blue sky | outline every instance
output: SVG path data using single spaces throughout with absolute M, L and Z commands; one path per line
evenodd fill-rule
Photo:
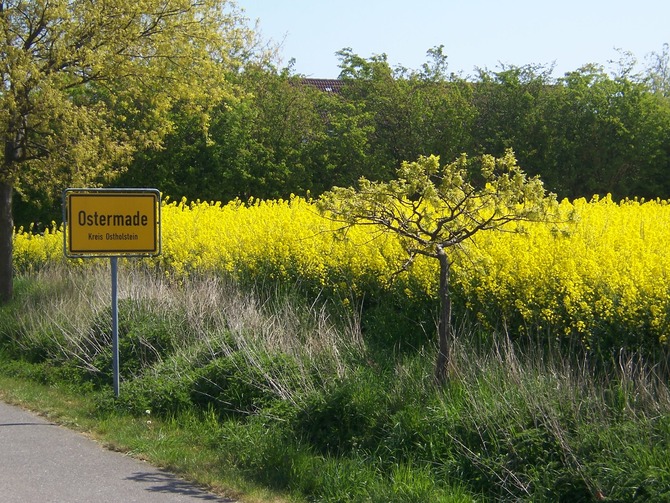
M 392 66 L 399 65 L 418 70 L 426 60 L 426 50 L 443 44 L 450 71 L 466 76 L 475 74 L 475 67 L 497 70 L 501 65 L 556 64 L 555 77 L 589 63 L 597 63 L 609 68 L 608 61 L 620 59 L 616 49 L 632 52 L 642 65 L 650 52 L 661 53 L 664 43 L 670 43 L 670 0 L 558 0 L 547 2 L 539 0 L 283 0 L 236 0 L 237 4 L 252 21 L 257 20 L 263 39 L 281 43 L 282 67 L 292 58 L 296 59 L 295 72 L 316 78 L 336 78 L 339 72 L 336 51 L 349 46 L 362 58 L 385 52 Z

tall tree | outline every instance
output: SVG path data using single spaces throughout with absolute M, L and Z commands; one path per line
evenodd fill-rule
M 159 147 L 163 136 L 171 130 L 169 111 L 176 104 L 190 107 L 199 113 L 206 128 L 208 107 L 231 93 L 233 88 L 224 77 L 250 49 L 253 36 L 239 12 L 227 0 L 0 0 L 0 67 L 3 82 L 0 91 L 0 137 L 3 143 L 0 164 L 0 303 L 12 298 L 12 248 L 13 230 L 12 199 L 15 191 L 37 186 L 53 194 L 72 184 L 100 184 L 110 180 L 112 174 L 123 167 L 137 147 Z
M 610 193 L 616 198 L 639 196 L 646 197 L 666 197 L 668 154 L 667 150 L 668 102 L 662 95 L 651 92 L 647 84 L 630 76 L 625 68 L 619 76 L 609 76 L 599 65 L 588 65 L 567 74 L 553 87 L 542 103 L 540 123 L 545 130 L 544 137 L 528 155 L 528 162 L 538 166 L 547 185 L 562 196 L 574 198 Z
M 472 134 L 475 152 L 502 155 L 506 149 L 512 148 L 527 171 L 532 174 L 538 174 L 541 167 L 532 162 L 534 153 L 544 143 L 546 134 L 539 113 L 548 93 L 552 92 L 554 84 L 551 74 L 553 68 L 540 65 L 510 66 L 503 65 L 498 71 L 479 70 L 477 79 L 473 86 L 473 104 L 476 109 L 476 119 L 473 124 Z M 548 183 L 548 178 L 542 178 Z
M 512 151 L 508 150 L 501 158 L 486 155 L 469 159 L 464 153 L 454 162 L 441 166 L 437 156 L 422 156 L 415 162 L 404 162 L 397 172 L 397 178 L 388 182 L 374 182 L 361 178 L 358 188 L 336 188 L 322 196 L 319 206 L 330 215 L 348 225 L 372 225 L 399 238 L 408 256 L 407 267 L 418 254 L 438 260 L 439 265 L 439 291 L 440 313 L 438 328 L 439 347 L 435 367 L 435 379 L 441 383 L 447 378 L 450 357 L 451 321 L 451 302 L 449 279 L 454 249 L 479 232 L 500 229 L 512 222 L 543 218 L 547 209 L 554 200 L 553 196 L 547 196 L 540 178 L 528 178 L 520 168 Z
M 355 103 L 361 119 L 360 123 L 368 127 L 369 159 L 376 172 L 368 169 L 369 177 L 378 180 L 392 178 L 394 171 L 404 160 L 415 159 L 421 155 L 438 155 L 444 158 L 455 158 L 459 153 L 470 150 L 470 128 L 476 114 L 471 102 L 472 87 L 456 75 L 448 73 L 447 57 L 440 46 L 427 51 L 428 61 L 420 70 L 412 70 L 402 67 L 392 68 L 384 54 L 365 59 L 346 48 L 339 52 L 341 73 L 340 78 L 347 82 L 342 91 L 345 98 L 351 103 Z
M 647 79 L 652 92 L 660 94 L 666 98 L 670 98 L 670 44 L 664 43 L 660 53 L 652 52 L 648 57 Z

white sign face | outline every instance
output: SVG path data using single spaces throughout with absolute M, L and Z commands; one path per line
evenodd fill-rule
M 64 192 L 65 254 L 70 257 L 137 256 L 143 255 L 154 256 L 160 254 L 160 192 L 155 189 L 68 189 Z

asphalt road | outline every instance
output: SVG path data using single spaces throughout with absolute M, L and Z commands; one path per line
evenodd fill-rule
M 16 407 L 0 402 L 0 502 L 7 503 L 193 503 L 199 502 L 232 503 L 232 501 L 208 493 L 180 479 L 174 475 L 122 454 L 106 450 L 94 441 L 80 434 L 49 422 L 43 418 Z

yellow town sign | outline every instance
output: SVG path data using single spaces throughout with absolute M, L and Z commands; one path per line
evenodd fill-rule
M 160 254 L 161 239 L 160 234 L 160 192 L 155 189 L 66 189 L 64 193 L 64 220 L 65 224 L 64 243 L 65 254 L 70 257 L 134 256 L 147 255 L 152 256 Z

